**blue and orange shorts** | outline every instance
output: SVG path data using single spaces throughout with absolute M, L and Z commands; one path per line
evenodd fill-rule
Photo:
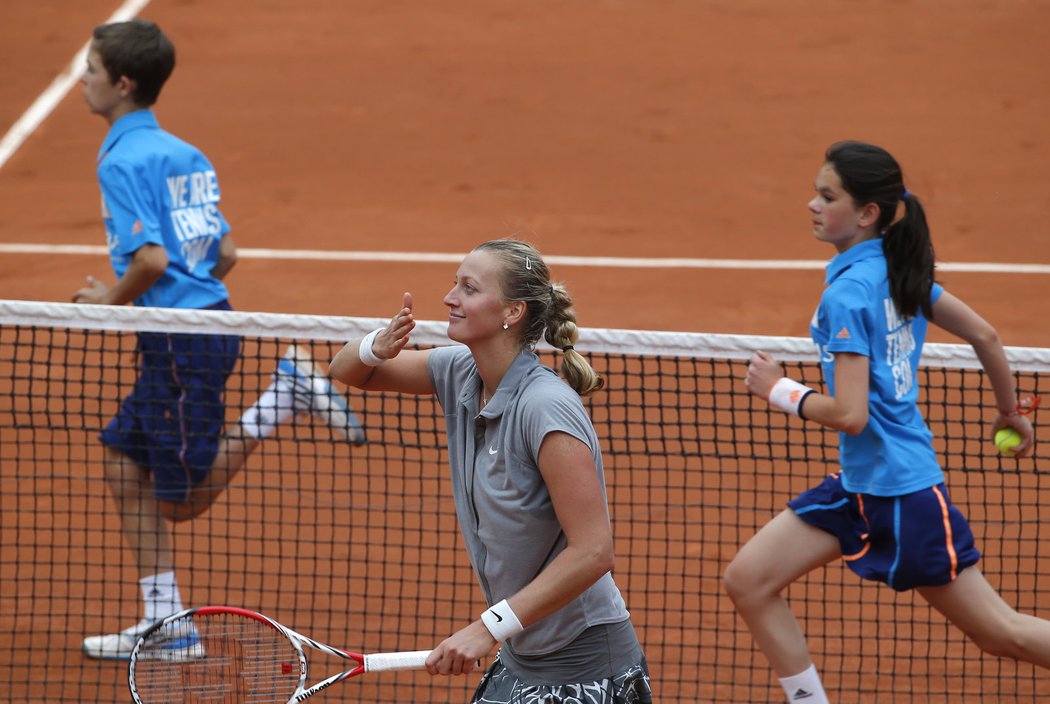
M 847 566 L 860 577 L 885 583 L 898 592 L 925 586 L 942 586 L 953 581 L 962 570 L 977 563 L 980 557 L 969 524 L 959 510 L 950 502 L 947 490 L 943 483 L 905 495 L 885 497 L 847 492 L 843 487 L 840 474 L 828 475 L 823 483 L 806 491 L 787 504 L 804 521 L 837 537 Z
M 240 337 L 225 335 L 150 333 L 139 333 L 137 344 L 138 360 L 138 377 L 118 412 L 98 437 L 102 443 L 121 452 L 141 467 L 151 472 L 155 495 L 158 499 L 180 502 L 188 500 L 190 488 L 207 476 L 215 459 L 225 420 L 224 392 L 227 380 L 234 370 L 240 354 Z M 229 310 L 228 302 L 211 307 Z

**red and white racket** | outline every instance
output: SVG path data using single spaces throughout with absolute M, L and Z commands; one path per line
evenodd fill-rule
M 155 624 L 139 639 L 130 657 L 129 685 L 133 699 L 139 704 L 150 704 L 195 702 L 280 703 L 293 704 L 304 700 L 335 683 L 367 672 L 423 669 L 430 651 L 360 654 L 341 650 L 306 637 L 259 613 L 235 607 L 208 606 L 188 609 L 170 616 Z M 356 662 L 354 667 L 307 686 L 308 664 L 303 645 L 324 653 Z

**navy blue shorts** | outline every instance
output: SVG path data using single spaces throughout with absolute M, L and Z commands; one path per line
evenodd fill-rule
M 228 378 L 235 368 L 240 352 L 240 338 L 236 336 L 191 334 L 139 333 L 137 344 L 139 375 L 130 394 L 123 400 L 120 410 L 98 437 L 102 443 L 121 452 L 152 474 L 155 495 L 158 499 L 180 502 L 188 500 L 190 488 L 207 476 L 215 459 L 225 420 L 224 390 Z M 210 308 L 230 310 L 229 304 L 224 302 Z
M 842 487 L 840 474 L 828 475 L 823 483 L 807 491 L 787 504 L 804 521 L 837 537 L 847 566 L 861 578 L 883 582 L 899 592 L 923 586 L 940 586 L 950 583 L 964 568 L 976 564 L 980 557 L 970 527 L 960 511 L 951 504 L 945 485 L 941 484 L 909 494 L 887 497 L 850 493 Z

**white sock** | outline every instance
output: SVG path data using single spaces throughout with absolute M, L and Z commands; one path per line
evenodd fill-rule
M 830 704 L 814 664 L 799 674 L 779 679 L 780 683 L 784 690 L 790 703 L 800 702 L 804 704 Z
M 145 577 L 140 580 L 140 585 L 143 595 L 145 620 L 152 622 L 182 610 L 183 606 L 174 571 L 170 571 Z
M 243 414 L 240 423 L 246 434 L 260 440 L 273 434 L 277 426 L 291 418 L 297 411 L 294 405 L 294 390 L 291 384 L 282 379 L 276 379 L 271 384 L 260 396 L 258 400 Z

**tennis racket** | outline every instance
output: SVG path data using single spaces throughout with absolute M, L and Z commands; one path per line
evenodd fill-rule
M 138 641 L 131 654 L 128 677 L 132 698 L 139 704 L 183 703 L 187 702 L 288 703 L 301 702 L 335 683 L 370 671 L 423 669 L 430 651 L 363 654 L 348 652 L 316 641 L 300 634 L 259 613 L 235 607 L 206 606 L 182 611 L 155 623 Z M 355 666 L 307 687 L 308 662 L 303 645 L 320 652 L 354 662 Z

